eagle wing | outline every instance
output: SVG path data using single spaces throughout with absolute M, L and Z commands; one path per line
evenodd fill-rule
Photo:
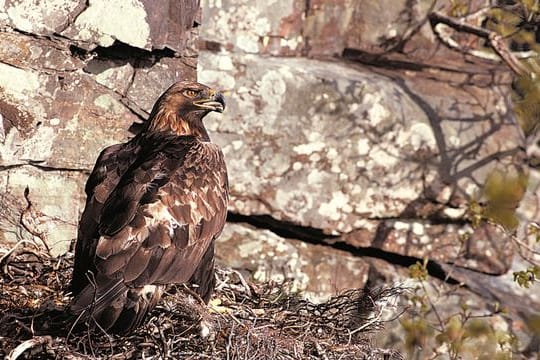
M 125 288 L 141 288 L 147 285 L 160 285 L 189 282 L 201 267 L 208 267 L 207 261 L 213 261 L 213 241 L 220 233 L 225 223 L 228 198 L 228 189 L 226 168 L 221 150 L 214 144 L 200 141 L 188 136 L 169 139 L 152 139 L 142 145 L 143 149 L 137 151 L 136 159 L 118 179 L 117 183 L 104 199 L 99 196 L 99 186 L 94 186 L 93 197 L 100 205 L 87 214 L 95 218 L 95 211 L 99 212 L 96 226 L 90 226 L 89 233 L 97 228 L 98 236 L 87 253 L 93 258 L 88 270 L 93 271 L 93 283 L 80 293 L 74 307 L 81 309 L 91 304 L 97 309 L 110 303 L 123 292 Z M 100 183 L 115 182 L 106 177 Z M 80 231 L 86 234 L 87 228 Z M 80 222 L 83 227 L 87 222 Z M 95 178 L 99 180 L 99 173 Z
M 71 285 L 71 291 L 76 296 L 88 283 L 88 279 L 87 275 L 88 271 L 95 272 L 95 267 L 92 260 L 95 254 L 95 246 L 99 237 L 98 228 L 101 212 L 104 204 L 107 199 L 116 186 L 121 177 L 135 160 L 137 156 L 140 146 L 138 146 L 138 138 L 135 138 L 131 141 L 124 144 L 115 144 L 104 149 L 100 154 L 85 186 L 85 192 L 87 197 L 86 204 L 79 223 L 78 234 L 75 251 L 74 267 Z

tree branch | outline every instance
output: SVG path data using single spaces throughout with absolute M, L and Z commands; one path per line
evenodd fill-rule
M 443 26 L 449 27 L 457 31 L 472 34 L 486 40 L 490 46 L 500 58 L 517 76 L 531 76 L 531 72 L 521 63 L 516 55 L 510 51 L 504 41 L 503 37 L 497 33 L 484 28 L 467 23 L 460 19 L 447 16 L 439 12 L 435 11 L 429 14 L 430 23 L 435 34 L 444 45 L 450 48 L 473 56 L 491 60 L 498 60 L 491 55 L 476 50 L 464 49 L 445 31 Z

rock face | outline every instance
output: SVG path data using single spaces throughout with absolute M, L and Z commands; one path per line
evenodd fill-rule
M 326 299 L 329 294 L 333 294 L 342 289 L 362 288 L 366 283 L 369 264 L 364 260 L 344 251 L 335 250 L 330 251 L 328 247 L 311 244 L 297 240 L 282 238 L 267 230 L 258 230 L 252 227 L 239 224 L 228 224 L 223 233 L 217 242 L 217 255 L 218 262 L 226 266 L 244 270 L 257 281 L 274 281 L 289 286 L 291 291 L 296 292 L 301 291 L 304 296 L 315 302 Z
M 449 277 L 469 286 L 442 310 L 445 315 L 460 312 L 458 303 L 476 303 L 474 311 L 486 313 L 494 301 L 502 304 L 515 316 L 514 331 L 524 324 L 520 317 L 540 307 L 532 292 L 523 294 L 508 274 L 510 269 L 521 270 L 524 265 L 513 265 L 515 243 L 507 230 L 478 219 L 477 203 L 490 203 L 488 183 L 498 172 L 517 179 L 527 173 L 524 138 L 512 112 L 509 90 L 511 76 L 503 65 L 465 57 L 441 46 L 425 19 L 432 6 L 438 9 L 449 3 L 425 1 L 308 1 L 250 2 L 242 0 L 203 2 L 202 45 L 198 72 L 199 80 L 228 91 L 228 108 L 219 121 L 207 121 L 214 140 L 224 148 L 230 172 L 231 210 L 252 225 L 237 223 L 225 230 L 216 250 L 224 262 L 251 273 L 255 278 L 295 278 L 293 285 L 311 295 L 320 283 L 335 284 L 334 293 L 352 285 L 389 283 L 406 279 L 409 273 L 401 269 L 427 257 L 435 266 L 428 271 L 442 279 Z M 527 193 L 518 214 L 528 221 L 538 220 L 538 199 L 533 191 Z M 294 227 L 299 239 L 310 236 L 307 247 L 298 248 L 296 241 L 275 236 Z M 517 180 L 511 204 L 512 215 L 528 185 Z M 327 257 L 337 253 L 344 249 L 357 256 L 343 256 L 323 274 L 316 266 L 335 263 Z M 434 281 L 433 285 L 444 295 L 452 289 Z M 262 223 L 249 218 L 268 219 L 262 227 L 273 231 L 251 228 Z M 473 1 L 470 11 L 488 4 L 482 1 Z M 525 306 L 514 306 L 513 299 L 522 296 Z M 493 320 L 509 328 L 502 316 Z M 315 245 L 326 255 L 310 250 Z M 447 299 L 443 296 L 437 306 L 443 306 Z
M 168 48 L 179 52 L 183 51 L 190 36 L 190 32 L 199 11 L 199 4 L 197 0 L 189 0 L 180 2 L 168 1 L 161 1 L 158 6 L 155 2 L 148 0 L 122 0 L 112 3 L 102 0 L 83 1 L 79 0 L 58 0 L 43 2 L 32 0 L 5 0 L 0 13 L 0 18 L 4 24 L 14 29 L 37 35 L 61 35 L 77 43 L 87 49 L 92 49 L 97 46 L 110 47 L 117 41 L 138 48 L 147 50 Z
M 65 252 L 76 235 L 77 222 L 84 200 L 82 188 L 99 152 L 107 145 L 125 140 L 132 134 L 128 131 L 133 124 L 142 122 L 158 95 L 174 81 L 196 78 L 196 49 L 192 47 L 197 34 L 193 26 L 199 10 L 197 1 L 171 2 L 165 7 L 157 7 L 150 1 L 126 0 L 111 4 L 101 1 L 60 1 L 44 2 L 7 0 L 0 8 L 0 165 L 0 242 L 26 240 L 45 241 L 55 254 Z
M 389 39 L 424 16 L 427 9 L 419 4 L 407 20 L 387 30 L 375 25 L 360 38 L 354 36 L 362 30 L 355 27 L 352 19 L 377 13 L 384 4 L 370 5 L 363 2 L 335 2 L 340 12 L 325 3 L 311 2 L 310 7 L 300 11 L 297 2 L 283 2 L 266 7 L 240 1 L 206 3 L 204 12 L 207 22 L 202 34 L 209 50 L 202 52 L 199 63 L 199 80 L 230 91 L 228 110 L 221 121 L 207 123 L 226 152 L 231 175 L 232 211 L 244 215 L 265 215 L 306 227 L 320 229 L 329 235 L 340 235 L 342 241 L 360 247 L 376 248 L 401 255 L 453 263 L 487 273 L 502 274 L 509 270 L 512 257 L 511 240 L 502 231 L 493 242 L 484 233 L 497 233 L 492 226 L 477 230 L 471 229 L 464 217 L 472 200 L 482 200 L 483 183 L 495 169 L 517 174 L 523 169 L 523 139 L 507 102 L 509 77 L 504 75 L 488 80 L 497 65 L 467 64 L 456 54 L 436 48 L 435 39 L 427 37 L 424 28 L 410 42 L 423 45 L 428 39 L 430 48 L 413 54 L 408 61 L 418 60 L 416 68 L 403 62 L 402 66 L 371 68 L 354 63 L 310 59 L 302 56 L 341 55 L 352 58 L 370 50 L 374 56 L 386 45 L 374 42 L 386 32 Z M 424 62 L 426 51 L 432 51 L 432 61 L 445 64 L 451 59 L 455 61 L 452 68 L 437 69 Z M 381 12 L 376 19 L 395 20 L 403 9 L 398 7 L 392 12 Z M 271 47 L 278 38 L 279 47 Z M 295 47 L 289 43 L 297 38 Z

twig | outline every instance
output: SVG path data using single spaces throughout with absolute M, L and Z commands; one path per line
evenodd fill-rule
M 210 314 L 201 321 L 192 310 L 199 307 L 199 303 L 192 304 L 190 292 L 178 285 L 176 292 L 170 294 L 168 300 L 154 310 L 150 318 L 149 326 L 143 327 L 124 337 L 102 337 L 99 324 L 91 325 L 93 321 L 91 314 L 85 313 L 74 321 L 75 315 L 64 314 L 56 318 L 54 314 L 41 313 L 20 317 L 28 311 L 12 305 L 9 289 L 0 299 L 5 301 L 14 318 L 21 317 L 20 324 L 7 317 L 0 320 L 4 331 L 0 333 L 6 346 L 6 353 L 24 341 L 35 317 L 35 331 L 41 334 L 44 329 L 65 328 L 68 334 L 59 338 L 53 337 L 51 345 L 43 348 L 34 347 L 18 357 L 47 356 L 45 352 L 54 349 L 56 358 L 63 358 L 74 353 L 82 353 L 92 358 L 184 358 L 257 359 L 262 357 L 280 360 L 305 358 L 305 351 L 319 352 L 321 359 L 325 354 L 329 359 L 348 358 L 365 358 L 366 354 L 372 354 L 372 348 L 366 341 L 365 331 L 374 327 L 373 323 L 363 326 L 368 321 L 380 317 L 380 302 L 395 293 L 395 288 L 366 294 L 360 289 L 341 294 L 323 304 L 314 304 L 286 291 L 283 284 L 270 283 L 260 284 L 256 288 L 251 284 L 245 284 L 229 270 L 217 270 L 217 277 L 227 282 L 215 296 L 226 301 L 230 298 L 241 299 L 231 303 L 233 311 L 223 314 Z M 59 272 L 63 280 L 70 271 L 68 266 L 73 258 L 64 258 L 62 264 L 55 258 L 46 257 L 44 252 L 37 255 L 42 264 L 39 275 L 32 281 L 20 276 L 17 280 L 29 294 L 25 296 L 41 297 L 45 289 L 40 288 L 52 280 L 58 292 L 67 284 L 56 284 L 54 272 Z M 26 264 L 28 254 L 21 255 L 17 250 L 16 255 L 3 259 L 12 266 Z M 213 326 L 217 336 L 205 337 L 193 330 L 208 323 Z M 74 333 L 72 326 L 81 325 L 86 314 L 87 333 Z M 68 306 L 69 297 L 62 297 L 59 301 Z M 250 298 L 245 293 L 249 287 L 254 296 Z M 88 274 L 90 283 L 95 284 L 92 274 Z M 312 348 L 318 342 L 320 350 Z M 351 338 L 346 333 L 355 331 Z M 257 316 L 262 309 L 264 316 Z M 182 300 L 188 295 L 189 301 Z
M 435 315 L 442 329 L 437 329 L 442 333 L 445 329 L 445 325 L 434 303 L 434 302 L 428 292 L 424 281 L 421 281 L 421 286 L 424 292 L 425 293 L 432 311 Z
M 464 49 L 453 39 L 447 34 L 443 32 L 441 25 L 445 25 L 455 30 L 467 33 L 472 34 L 486 40 L 491 47 L 497 54 L 509 67 L 516 75 L 523 76 L 531 76 L 530 72 L 507 47 L 502 36 L 490 30 L 467 23 L 459 19 L 447 16 L 437 11 L 433 11 L 429 16 L 430 21 L 434 32 L 444 45 L 450 48 L 476 57 L 487 58 L 491 60 L 497 60 L 487 54 L 474 50 Z
M 314 344 L 318 355 L 323 359 L 326 360 L 328 360 L 328 357 L 326 353 L 319 343 L 320 342 L 315 342 L 315 344 Z
M 21 225 L 23 226 L 25 230 L 35 237 L 39 238 L 43 244 L 49 254 L 50 254 L 50 249 L 47 244 L 46 240 L 43 238 L 44 234 L 33 229 L 26 223 L 25 219 L 25 215 L 26 215 L 32 211 L 32 207 L 33 205 L 29 198 L 29 187 L 27 186 L 24 191 L 24 197 L 27 203 L 27 205 L 26 209 L 21 212 L 19 220 Z M 30 216 L 32 216 L 31 213 Z
M 243 276 L 239 271 L 232 269 L 232 272 L 236 274 L 238 277 L 241 283 L 244 287 L 247 296 L 251 297 L 252 295 L 251 290 L 248 283 L 244 278 Z
M 226 359 L 229 360 L 231 355 L 230 353 L 232 342 L 235 326 L 236 325 L 232 324 L 230 330 L 230 332 L 228 338 L 226 346 L 225 344 L 226 355 Z
M 540 251 L 535 249 L 521 240 L 514 234 L 509 234 L 513 242 L 517 245 L 517 249 L 521 257 L 526 261 L 532 265 L 539 265 L 535 258 L 533 261 L 529 258 L 531 253 L 533 255 L 532 257 L 540 255 Z M 509 233 L 503 226 L 499 224 L 494 222 L 490 222 L 490 224 L 494 225 L 500 230 Z M 528 256 L 522 252 L 523 248 L 529 252 Z M 532 235 L 529 231 L 526 236 Z
M 382 314 L 382 312 L 383 310 L 381 306 L 378 310 L 378 313 L 371 319 L 357 328 L 352 331 L 349 332 L 349 336 L 351 336 L 358 332 L 359 332 L 367 328 L 373 324 L 380 321 Z
M 36 244 L 28 240 L 20 240 L 9 250 L 0 258 L 0 265 L 3 264 L 6 259 L 10 256 L 11 256 L 18 246 L 19 246 L 26 243 L 37 247 Z
M 520 240 L 515 236 L 512 236 L 513 241 L 517 243 L 519 246 L 524 248 L 530 252 L 535 255 L 540 255 L 540 251 L 536 250 L 524 242 Z
M 163 331 L 162 327 L 158 327 L 158 330 L 161 343 L 162 346 L 163 358 L 166 358 L 165 359 L 170 357 L 169 352 L 169 348 L 168 344 L 166 340 L 166 337 Z
M 25 341 L 12 350 L 6 358 L 6 360 L 16 360 L 27 351 L 40 347 L 52 344 L 52 336 L 37 336 Z

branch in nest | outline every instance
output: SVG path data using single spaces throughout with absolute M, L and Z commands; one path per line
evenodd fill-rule
M 37 230 L 37 226 L 35 226 L 36 218 L 35 214 L 33 210 L 33 204 L 29 197 L 29 187 L 27 186 L 24 191 L 24 197 L 27 203 L 26 209 L 21 212 L 19 221 L 23 228 L 35 238 L 39 238 L 46 249 L 48 253 L 50 253 L 50 249 L 47 244 L 47 242 L 45 238 L 45 234 L 41 231 Z
M 518 76 L 529 76 L 530 72 L 519 60 L 517 55 L 511 52 L 506 45 L 502 36 L 494 32 L 484 28 L 469 24 L 459 19 L 447 16 L 436 11 L 429 14 L 429 18 L 433 30 L 436 35 L 443 44 L 450 48 L 475 57 L 496 61 L 500 58 Z M 469 33 L 486 40 L 490 46 L 499 57 L 498 58 L 490 54 L 475 50 L 462 48 L 451 36 L 448 30 L 448 27 L 460 32 Z M 530 52 L 519 54 L 519 57 L 531 56 Z
M 52 336 L 37 336 L 25 341 L 20 344 L 10 352 L 10 354 L 5 358 L 8 360 L 15 360 L 22 356 L 26 352 L 30 351 L 30 354 L 40 352 L 45 347 L 51 345 L 52 341 Z

